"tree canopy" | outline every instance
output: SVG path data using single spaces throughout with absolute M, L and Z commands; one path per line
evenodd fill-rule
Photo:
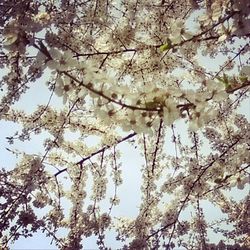
M 1 43 L 0 50 L 1 82 L 0 122 L 10 122 L 19 126 L 15 134 L 5 136 L 9 145 L 5 154 L 13 154 L 16 158 L 16 165 L 7 168 L 5 160 L 1 161 L 0 180 L 0 236 L 3 249 L 8 249 L 11 242 L 23 237 L 31 237 L 35 233 L 41 231 L 53 240 L 59 250 L 83 250 L 86 237 L 95 237 L 100 250 L 112 248 L 106 241 L 106 235 L 111 232 L 113 236 L 113 242 L 120 242 L 121 249 L 207 249 L 226 249 L 226 243 L 235 249 L 246 249 L 250 248 L 249 227 L 250 195 L 239 201 L 229 196 L 232 190 L 244 191 L 249 185 L 250 139 L 248 115 L 250 76 L 250 0 L 44 0 L 0 0 Z M 120 189 L 126 178 L 132 178 L 136 171 L 141 174 L 134 184 L 140 186 L 140 203 L 135 217 L 116 216 L 121 200 Z M 129 176 L 124 176 L 123 144 L 140 155 L 142 161 L 131 166 Z M 27 149 L 15 150 L 18 140 L 27 145 L 40 135 L 43 141 L 43 147 L 39 152 L 31 153 Z M 225 214 L 225 218 L 211 222 L 204 214 L 207 206 L 202 205 L 205 200 Z M 18 108 L 32 88 L 36 90 L 32 102 L 36 107 L 32 112 Z M 208 236 L 208 229 L 221 234 L 222 240 L 216 247 Z M 46 102 L 35 104 L 45 85 L 47 89 Z M 183 219 L 182 214 L 192 208 L 190 219 Z M 128 196 L 134 196 L 133 186 L 126 191 Z M 62 101 L 57 105 L 52 103 L 53 98 Z M 96 143 L 89 145 L 89 139 Z

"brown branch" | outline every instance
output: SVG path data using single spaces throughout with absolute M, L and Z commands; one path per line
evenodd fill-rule
M 230 94 L 231 94 L 238 90 L 242 89 L 246 87 L 250 86 L 250 81 L 247 81 L 245 82 L 241 85 L 239 86 L 235 86 L 237 87 L 230 89 L 232 88 L 229 88 L 225 91 Z
M 228 63 L 223 66 L 216 74 L 213 78 L 213 79 L 217 77 L 224 69 L 225 68 L 231 63 L 239 56 L 240 56 L 240 54 L 250 45 L 248 44 L 247 44 L 237 52 L 235 56 L 228 61 Z
M 100 149 L 95 152 L 94 152 L 88 156 L 82 159 L 76 163 L 74 164 L 76 165 L 80 165 L 82 168 L 83 163 L 91 158 L 96 155 L 100 153 L 101 153 L 107 149 L 111 148 L 113 146 L 109 145 L 106 145 L 104 146 Z M 116 144 L 117 145 L 135 136 L 137 134 L 134 132 L 119 140 L 118 139 Z M 57 176 L 62 173 L 68 170 L 66 169 L 68 168 L 65 168 L 57 172 L 54 176 Z
M 153 151 L 153 156 L 152 171 L 152 175 L 154 172 L 156 162 L 157 154 L 157 153 L 159 149 L 159 145 L 161 137 L 162 130 L 163 126 L 163 121 L 161 118 L 159 128 L 158 130 L 157 139 L 154 152 Z
M 98 52 L 100 51 L 89 53 L 77 53 L 76 51 L 76 55 L 75 57 L 83 56 L 90 57 L 88 56 L 103 55 L 111 55 L 124 53 L 129 52 L 136 52 L 144 49 L 142 48 L 127 48 L 129 49 L 117 50 L 113 51 L 109 51 L 105 52 L 106 51 L 102 51 Z M 162 45 L 157 45 L 154 47 L 159 47 Z

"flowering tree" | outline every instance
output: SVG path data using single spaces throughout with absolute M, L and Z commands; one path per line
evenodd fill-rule
M 17 155 L 18 164 L 8 171 L 3 167 L 0 172 L 0 235 L 3 249 L 7 249 L 11 241 L 15 241 L 20 237 L 29 237 L 40 230 L 53 239 L 59 249 L 83 249 L 86 237 L 96 236 L 99 249 L 108 249 L 105 239 L 107 232 L 113 232 L 114 241 L 120 241 L 122 249 L 171 249 L 175 246 L 186 249 L 211 249 L 207 232 L 212 229 L 223 233 L 225 244 L 221 241 L 218 250 L 227 244 L 237 244 L 238 249 L 246 249 L 250 246 L 249 235 L 249 196 L 238 202 L 226 195 L 232 189 L 242 190 L 248 182 L 250 127 L 246 117 L 238 111 L 249 96 L 250 76 L 249 60 L 250 56 L 250 4 L 248 0 L 142 0 L 60 0 L 1 0 L 1 64 L 2 69 L 0 113 L 1 120 L 14 122 L 23 128 L 14 135 L 6 135 L 12 151 Z M 142 155 L 143 163 L 133 167 L 141 170 L 141 179 L 137 181 L 141 188 L 141 202 L 135 218 L 116 218 L 113 214 L 114 209 L 119 209 L 119 187 L 123 181 L 122 152 L 120 146 L 127 142 Z M 34 112 L 30 113 L 18 109 L 18 103 L 25 98 L 25 93 L 36 84 L 38 95 L 45 75 L 49 92 L 48 102 L 38 106 Z M 44 134 L 44 150 L 33 154 L 14 151 L 16 140 L 27 142 L 40 134 Z M 205 216 L 201 201 L 208 201 L 227 215 L 224 220 L 211 223 Z M 214 63 L 214 70 L 209 70 L 202 66 L 200 59 L 206 57 Z M 63 100 L 63 105 L 57 107 L 50 104 L 54 94 Z M 191 220 L 184 220 L 181 215 L 189 208 L 193 209 Z M 98 142 L 95 146 L 89 146 L 85 139 L 95 137 Z M 106 193 L 111 185 L 113 192 L 111 199 Z M 74 140 L 67 139 L 67 134 L 74 135 Z M 103 201 L 109 204 L 108 209 L 102 206 Z M 223 228 L 223 222 L 232 226 Z M 62 237 L 61 228 L 67 232 Z

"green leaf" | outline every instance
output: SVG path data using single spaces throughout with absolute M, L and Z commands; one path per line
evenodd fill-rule
M 169 39 L 167 39 L 167 43 L 160 46 L 160 51 L 163 52 L 170 49 L 172 46 L 171 40 Z

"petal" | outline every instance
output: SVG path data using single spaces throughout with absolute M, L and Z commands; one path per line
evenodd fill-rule
M 49 50 L 49 53 L 53 59 L 55 59 L 59 60 L 60 59 L 62 55 L 59 51 L 59 50 L 53 48 Z
M 59 66 L 58 62 L 54 61 L 55 60 L 51 60 L 47 62 L 46 65 L 51 69 L 58 69 L 59 67 Z

